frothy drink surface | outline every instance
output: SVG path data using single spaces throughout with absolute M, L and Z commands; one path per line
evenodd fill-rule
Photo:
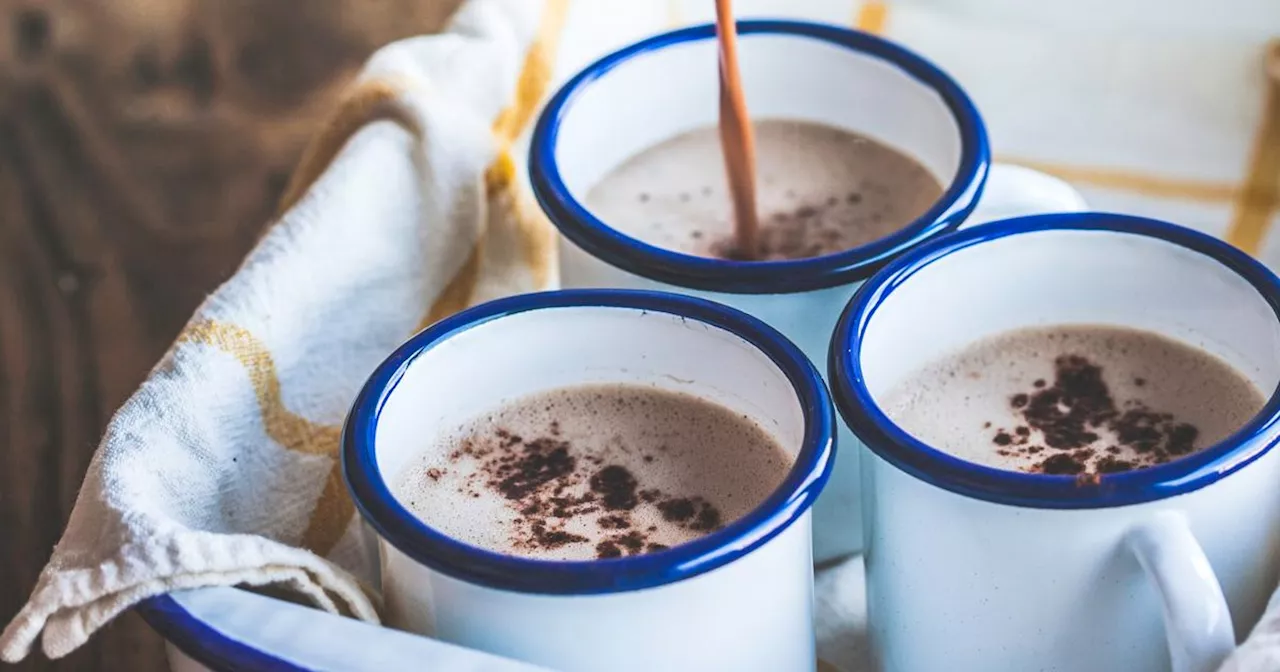
M 915 160 L 870 138 L 822 124 L 781 119 L 756 122 L 757 204 L 760 220 L 761 259 L 796 259 L 831 254 L 881 239 L 915 220 L 940 198 L 943 190 L 937 179 Z M 717 128 L 706 127 L 681 134 L 638 153 L 613 170 L 590 190 L 584 202 L 607 225 L 653 245 L 690 254 L 718 257 L 732 256 L 734 224 Z
M 420 519 L 450 537 L 499 553 L 540 559 L 577 560 L 618 557 L 653 552 L 703 536 L 747 513 L 779 486 L 794 461 L 774 437 L 752 420 L 717 404 L 689 395 L 630 385 L 593 385 L 569 387 L 521 398 L 463 424 L 434 442 L 398 476 L 392 490 Z
M 1050 474 L 1091 475 L 1120 472 L 1156 465 L 1193 453 L 1221 440 L 1245 424 L 1265 404 L 1265 396 L 1249 379 L 1213 354 L 1151 332 L 1104 326 L 1078 325 L 1017 330 L 991 337 L 925 366 L 888 393 L 882 406 L 890 419 L 926 444 L 966 460 L 1008 470 Z

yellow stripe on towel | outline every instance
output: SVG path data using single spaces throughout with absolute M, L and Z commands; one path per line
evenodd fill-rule
M 283 403 L 278 373 L 269 349 L 249 331 L 240 326 L 209 320 L 190 325 L 180 334 L 175 344 L 198 343 L 214 347 L 235 357 L 245 370 L 255 391 L 265 431 L 270 438 L 287 450 L 330 457 L 333 461 L 299 544 L 323 557 L 330 552 L 342 536 L 355 510 L 344 484 L 340 464 L 336 459 L 342 427 L 313 422 L 290 411 Z M 392 119 L 419 135 L 416 121 L 397 104 L 402 86 L 388 81 L 372 80 L 363 83 L 345 97 L 323 128 L 309 144 L 292 176 L 278 207 L 279 214 L 293 207 L 327 168 L 350 137 L 371 120 Z
M 486 186 L 490 202 L 504 192 L 513 204 L 512 213 L 516 217 L 526 260 L 535 279 L 541 287 L 550 273 L 549 265 L 554 262 L 554 256 L 546 252 L 546 239 L 554 240 L 554 235 L 541 213 L 531 213 L 518 207 L 519 196 L 513 186 L 514 162 L 510 154 L 510 145 L 529 122 L 547 89 L 554 69 L 555 57 L 570 0 L 547 0 L 536 36 L 526 55 L 516 87 L 513 103 L 500 113 L 494 124 L 493 131 L 499 146 L 498 156 L 486 171 Z M 486 235 L 482 232 L 463 265 L 430 307 L 419 326 L 423 328 L 470 305 L 474 290 L 479 283 Z
M 547 285 L 548 259 L 554 260 L 555 232 L 540 215 L 534 216 L 522 210 L 514 188 L 516 165 L 508 149 L 504 149 L 486 172 L 486 191 L 492 199 L 502 194 L 511 199 L 512 212 L 524 250 L 524 261 L 529 267 L 536 286 L 541 287 Z M 481 260 L 484 253 L 488 232 L 483 230 L 463 265 L 434 302 L 418 329 L 424 328 L 469 306 L 482 270 Z
M 310 421 L 288 410 L 283 403 L 279 375 L 269 349 L 249 331 L 237 325 L 204 320 L 186 327 L 174 344 L 197 343 L 214 347 L 235 357 L 244 368 L 255 391 L 266 432 L 277 443 L 288 450 L 336 458 L 342 428 Z M 279 205 L 279 213 L 292 208 L 331 163 L 348 139 L 368 122 L 382 118 L 393 118 L 422 138 L 413 119 L 404 115 L 397 102 L 403 89 L 398 83 L 371 79 L 350 92 L 306 150 Z M 567 12 L 568 0 L 548 0 L 536 39 L 530 47 L 518 82 L 513 105 L 501 113 L 493 125 L 500 147 L 499 156 L 486 175 L 488 188 L 510 190 L 515 167 L 509 153 L 509 145 L 529 121 L 550 80 L 558 37 Z M 335 458 L 300 544 L 321 555 L 328 554 L 340 538 L 354 513 L 354 506 L 344 488 L 339 464 Z M 478 277 L 485 237 L 483 232 L 467 261 L 438 298 L 429 314 L 443 316 L 466 306 Z M 540 259 L 545 257 L 545 222 L 522 216 L 520 224 L 528 240 L 527 248 L 535 250 Z M 534 267 L 535 278 L 544 278 L 549 269 Z
M 542 98 L 554 72 L 555 56 L 568 10 L 569 0 L 547 0 L 535 38 L 526 55 L 516 87 L 513 103 L 501 112 L 494 124 L 494 133 L 504 145 L 513 141 L 523 130 L 528 123 Z
M 536 204 L 522 197 L 515 183 L 517 166 L 510 151 L 504 151 L 486 175 L 487 188 L 490 194 L 506 193 L 510 200 L 510 204 L 522 247 L 524 260 L 528 267 L 535 287 L 548 287 L 552 268 L 557 262 L 557 230 L 549 222 Z
M 237 325 L 210 320 L 206 320 L 188 326 L 178 337 L 175 347 L 187 343 L 208 345 L 235 357 L 244 369 L 255 392 L 266 434 L 285 449 L 306 454 L 335 457 L 342 427 L 313 422 L 292 412 L 284 405 L 279 377 L 272 355 L 266 346 L 246 329 Z M 302 546 L 321 555 L 327 554 L 339 540 L 354 512 L 354 506 L 345 489 L 340 468 L 336 461 L 329 472 L 314 511 L 300 542 Z
M 1116 169 L 1064 164 L 1007 156 L 997 156 L 997 161 L 1026 167 L 1058 177 L 1070 183 L 1124 191 L 1153 197 L 1222 203 L 1231 202 L 1240 190 L 1234 185 L 1229 183 L 1186 179 L 1148 174 Z
M 319 133 L 309 143 L 291 177 L 285 192 L 278 205 L 277 216 L 291 209 L 328 167 L 351 136 L 361 128 L 372 121 L 383 118 L 393 119 L 407 128 L 416 131 L 416 123 L 411 116 L 403 113 L 396 102 L 403 89 L 398 84 L 382 80 L 371 80 L 362 83 L 354 90 L 345 96 Z
M 1234 206 L 1232 219 L 1226 236 L 1227 240 L 1245 252 L 1256 255 L 1259 251 L 1272 217 L 1280 203 L 1280 39 L 1270 41 L 1265 57 L 1266 93 L 1261 122 L 1253 144 L 1247 177 Z
M 487 235 L 487 231 L 481 231 L 467 258 L 449 282 L 433 302 L 418 328 L 420 330 L 438 321 L 456 313 L 468 307 L 475 288 L 479 280 L 481 269 L 481 263 Z
M 885 2 L 871 0 L 860 4 L 855 13 L 853 22 L 855 28 L 864 32 L 877 35 L 883 34 L 888 19 L 889 7 Z

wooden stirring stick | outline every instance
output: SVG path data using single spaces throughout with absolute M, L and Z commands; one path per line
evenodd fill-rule
M 738 258 L 746 260 L 756 259 L 759 255 L 758 231 L 759 227 L 755 191 L 756 159 L 754 130 L 747 109 L 740 74 L 737 53 L 737 35 L 731 0 L 716 0 L 720 92 L 719 111 L 719 130 L 729 185 L 735 228 L 735 253 Z

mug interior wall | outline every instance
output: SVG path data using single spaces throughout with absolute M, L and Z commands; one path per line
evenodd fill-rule
M 945 186 L 952 182 L 959 167 L 962 145 L 958 124 L 938 92 L 888 61 L 812 37 L 759 33 L 740 36 L 740 61 L 748 105 L 754 118 L 781 118 L 818 122 L 868 135 L 918 160 Z M 685 131 L 715 125 L 718 118 L 718 53 L 713 38 L 678 43 L 634 55 L 579 90 L 566 106 L 554 155 L 563 179 L 572 196 L 582 203 L 588 190 L 613 168 L 640 151 Z
M 1270 395 L 1280 380 L 1280 323 L 1270 305 L 1249 282 L 1208 255 L 1156 238 L 1108 231 L 1050 230 L 1009 235 L 956 251 L 931 262 L 897 285 L 871 313 L 859 355 L 867 388 L 876 401 L 906 377 L 928 363 L 984 337 L 1023 327 L 1063 324 L 1103 324 L 1151 330 L 1201 348 L 1224 359 Z
M 415 357 L 387 395 L 377 421 L 374 444 L 379 471 L 391 483 L 408 461 L 430 447 L 435 436 L 457 429 L 462 423 L 526 395 L 566 386 L 596 383 L 627 383 L 692 394 L 718 403 L 751 418 L 772 434 L 793 458 L 800 452 L 806 422 L 795 389 L 782 370 L 757 348 L 728 330 L 668 313 L 616 307 L 560 307 L 511 314 L 458 332 Z

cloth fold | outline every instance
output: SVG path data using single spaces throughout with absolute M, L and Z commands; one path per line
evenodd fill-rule
M 70 652 L 117 613 L 148 596 L 190 586 L 278 586 L 322 609 L 377 622 L 376 549 L 345 491 L 335 458 L 344 414 L 369 371 L 412 332 L 462 308 L 503 295 L 556 287 L 555 234 L 524 189 L 523 150 L 527 128 L 551 81 L 561 81 L 603 53 L 661 30 L 713 20 L 710 0 L 625 3 L 557 0 L 467 0 L 443 33 L 397 42 L 372 56 L 329 123 L 306 151 L 289 185 L 277 220 L 233 277 L 207 299 L 138 392 L 118 411 L 93 459 L 67 529 L 26 605 L 0 636 L 0 660 L 15 661 L 27 656 L 43 631 L 43 652 L 54 658 Z M 1262 67 L 1267 37 L 1258 31 L 1219 33 L 1202 24 L 1192 33 L 1124 31 L 1097 35 L 1078 27 L 1107 21 L 1102 2 L 1087 20 L 1065 21 L 1066 4 L 1042 15 L 1025 2 L 995 12 L 970 0 L 913 0 L 896 4 L 847 0 L 738 0 L 741 17 L 782 15 L 854 26 L 901 42 L 939 63 L 969 91 L 984 114 L 998 158 L 1059 175 L 1081 190 L 1095 207 L 1160 217 L 1224 237 L 1266 260 L 1280 261 L 1280 237 L 1271 234 L 1280 211 L 1280 85 L 1269 84 Z M 857 557 L 818 572 L 817 645 L 826 669 L 866 670 L 863 562 Z M 1230 672 L 1280 670 L 1280 597 L 1274 597 L 1262 622 L 1224 668 Z M 1195 0 L 1164 0 L 1188 10 Z
M 115 415 L 90 466 L 68 526 L 28 603 L 0 636 L 0 658 L 14 662 L 26 656 L 42 631 L 46 656 L 64 656 L 120 611 L 151 595 L 197 586 L 278 584 L 322 609 L 376 622 L 375 554 L 344 488 L 336 457 L 342 419 L 360 384 L 385 354 L 432 317 L 499 295 L 548 288 L 555 280 L 553 234 L 548 224 L 515 191 L 510 142 L 532 114 L 550 72 L 545 48 L 531 49 L 540 32 L 559 29 L 542 4 L 520 0 L 470 0 L 441 35 L 410 39 L 386 47 L 370 59 L 345 102 L 308 151 L 286 196 L 282 214 L 233 277 L 206 300 L 149 378 Z

